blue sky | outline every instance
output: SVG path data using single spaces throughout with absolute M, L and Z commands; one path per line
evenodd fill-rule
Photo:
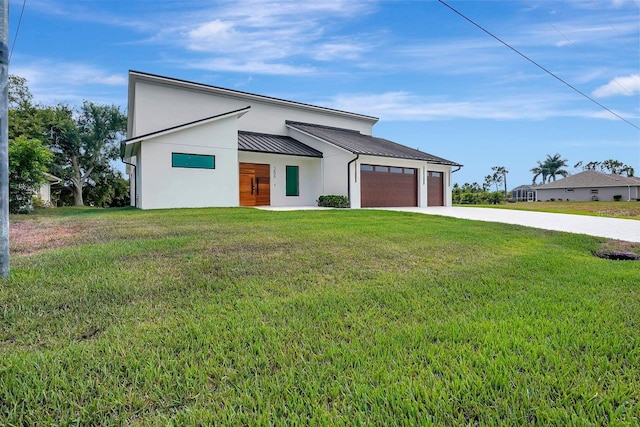
M 531 182 L 531 168 L 548 154 L 559 153 L 569 160 L 570 171 L 575 163 L 615 158 L 633 166 L 640 176 L 640 131 L 607 112 L 508 49 L 436 1 L 278 1 L 28 0 L 11 57 L 10 73 L 25 77 L 37 101 L 80 105 L 83 99 L 126 107 L 127 71 L 131 69 L 381 117 L 374 134 L 466 165 L 454 175 L 454 182 L 481 182 L 494 165 L 509 167 L 508 187 Z M 640 0 L 512 0 L 508 1 L 447 1 L 450 5 L 566 81 L 636 125 L 640 126 Z M 23 1 L 10 1 L 10 46 L 14 39 Z

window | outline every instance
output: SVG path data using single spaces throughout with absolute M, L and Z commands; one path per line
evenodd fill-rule
M 172 153 L 172 167 L 181 168 L 211 169 L 215 169 L 215 156 L 211 155 L 190 154 L 180 153 Z
M 565 191 L 568 192 L 574 192 L 574 188 L 566 188 Z
M 369 165 L 361 165 L 361 171 L 373 171 L 373 166 Z
M 385 166 L 375 166 L 375 171 L 378 172 L 389 172 L 389 167 Z
M 590 192 L 592 194 L 598 194 L 598 189 L 591 189 Z
M 413 169 L 405 168 L 404 171 L 405 174 L 411 174 L 411 175 L 415 174 L 415 169 Z
M 299 166 L 286 166 L 286 196 L 299 196 Z
M 390 170 L 391 173 L 403 173 L 403 169 L 398 167 L 391 167 Z
M 442 173 L 440 172 L 432 172 L 430 173 L 432 177 L 442 177 Z

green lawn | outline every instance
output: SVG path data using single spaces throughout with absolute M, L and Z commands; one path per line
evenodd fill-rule
M 188 425 L 354 425 L 477 424 L 638 425 L 640 421 L 640 263 L 599 259 L 591 255 L 602 239 L 497 224 L 406 213 L 365 210 L 274 212 L 237 208 L 152 211 L 75 209 L 54 209 L 42 214 L 12 217 L 12 276 L 0 286 L 0 425 L 83 424 Z
M 484 207 L 547 212 L 610 217 L 632 219 L 640 220 L 640 202 L 635 201 L 627 202 L 622 201 L 618 202 L 587 202 L 565 201 L 556 201 L 552 202 L 527 202 L 507 203 L 499 205 L 458 205 L 456 206 Z

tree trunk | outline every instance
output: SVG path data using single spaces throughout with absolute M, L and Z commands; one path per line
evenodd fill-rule
M 74 206 L 84 206 L 83 200 L 82 187 L 83 186 L 79 186 L 75 185 L 73 187 L 74 202 Z

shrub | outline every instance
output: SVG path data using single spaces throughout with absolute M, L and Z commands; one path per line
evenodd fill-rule
M 594 195 L 595 196 L 592 196 L 591 200 L 594 201 L 599 201 L 599 200 L 598 196 Z
M 490 193 L 485 197 L 486 202 L 490 204 L 501 204 L 504 199 L 504 193 L 499 191 L 494 192 Z
M 622 199 L 622 195 L 614 195 L 613 198 L 614 201 L 620 201 Z
M 345 196 L 335 195 L 327 195 L 325 196 L 320 196 L 318 199 L 318 206 L 322 207 L 345 208 L 349 208 L 350 206 L 349 198 Z
M 556 199 L 554 198 L 550 198 L 551 203 L 552 202 L 555 202 Z

